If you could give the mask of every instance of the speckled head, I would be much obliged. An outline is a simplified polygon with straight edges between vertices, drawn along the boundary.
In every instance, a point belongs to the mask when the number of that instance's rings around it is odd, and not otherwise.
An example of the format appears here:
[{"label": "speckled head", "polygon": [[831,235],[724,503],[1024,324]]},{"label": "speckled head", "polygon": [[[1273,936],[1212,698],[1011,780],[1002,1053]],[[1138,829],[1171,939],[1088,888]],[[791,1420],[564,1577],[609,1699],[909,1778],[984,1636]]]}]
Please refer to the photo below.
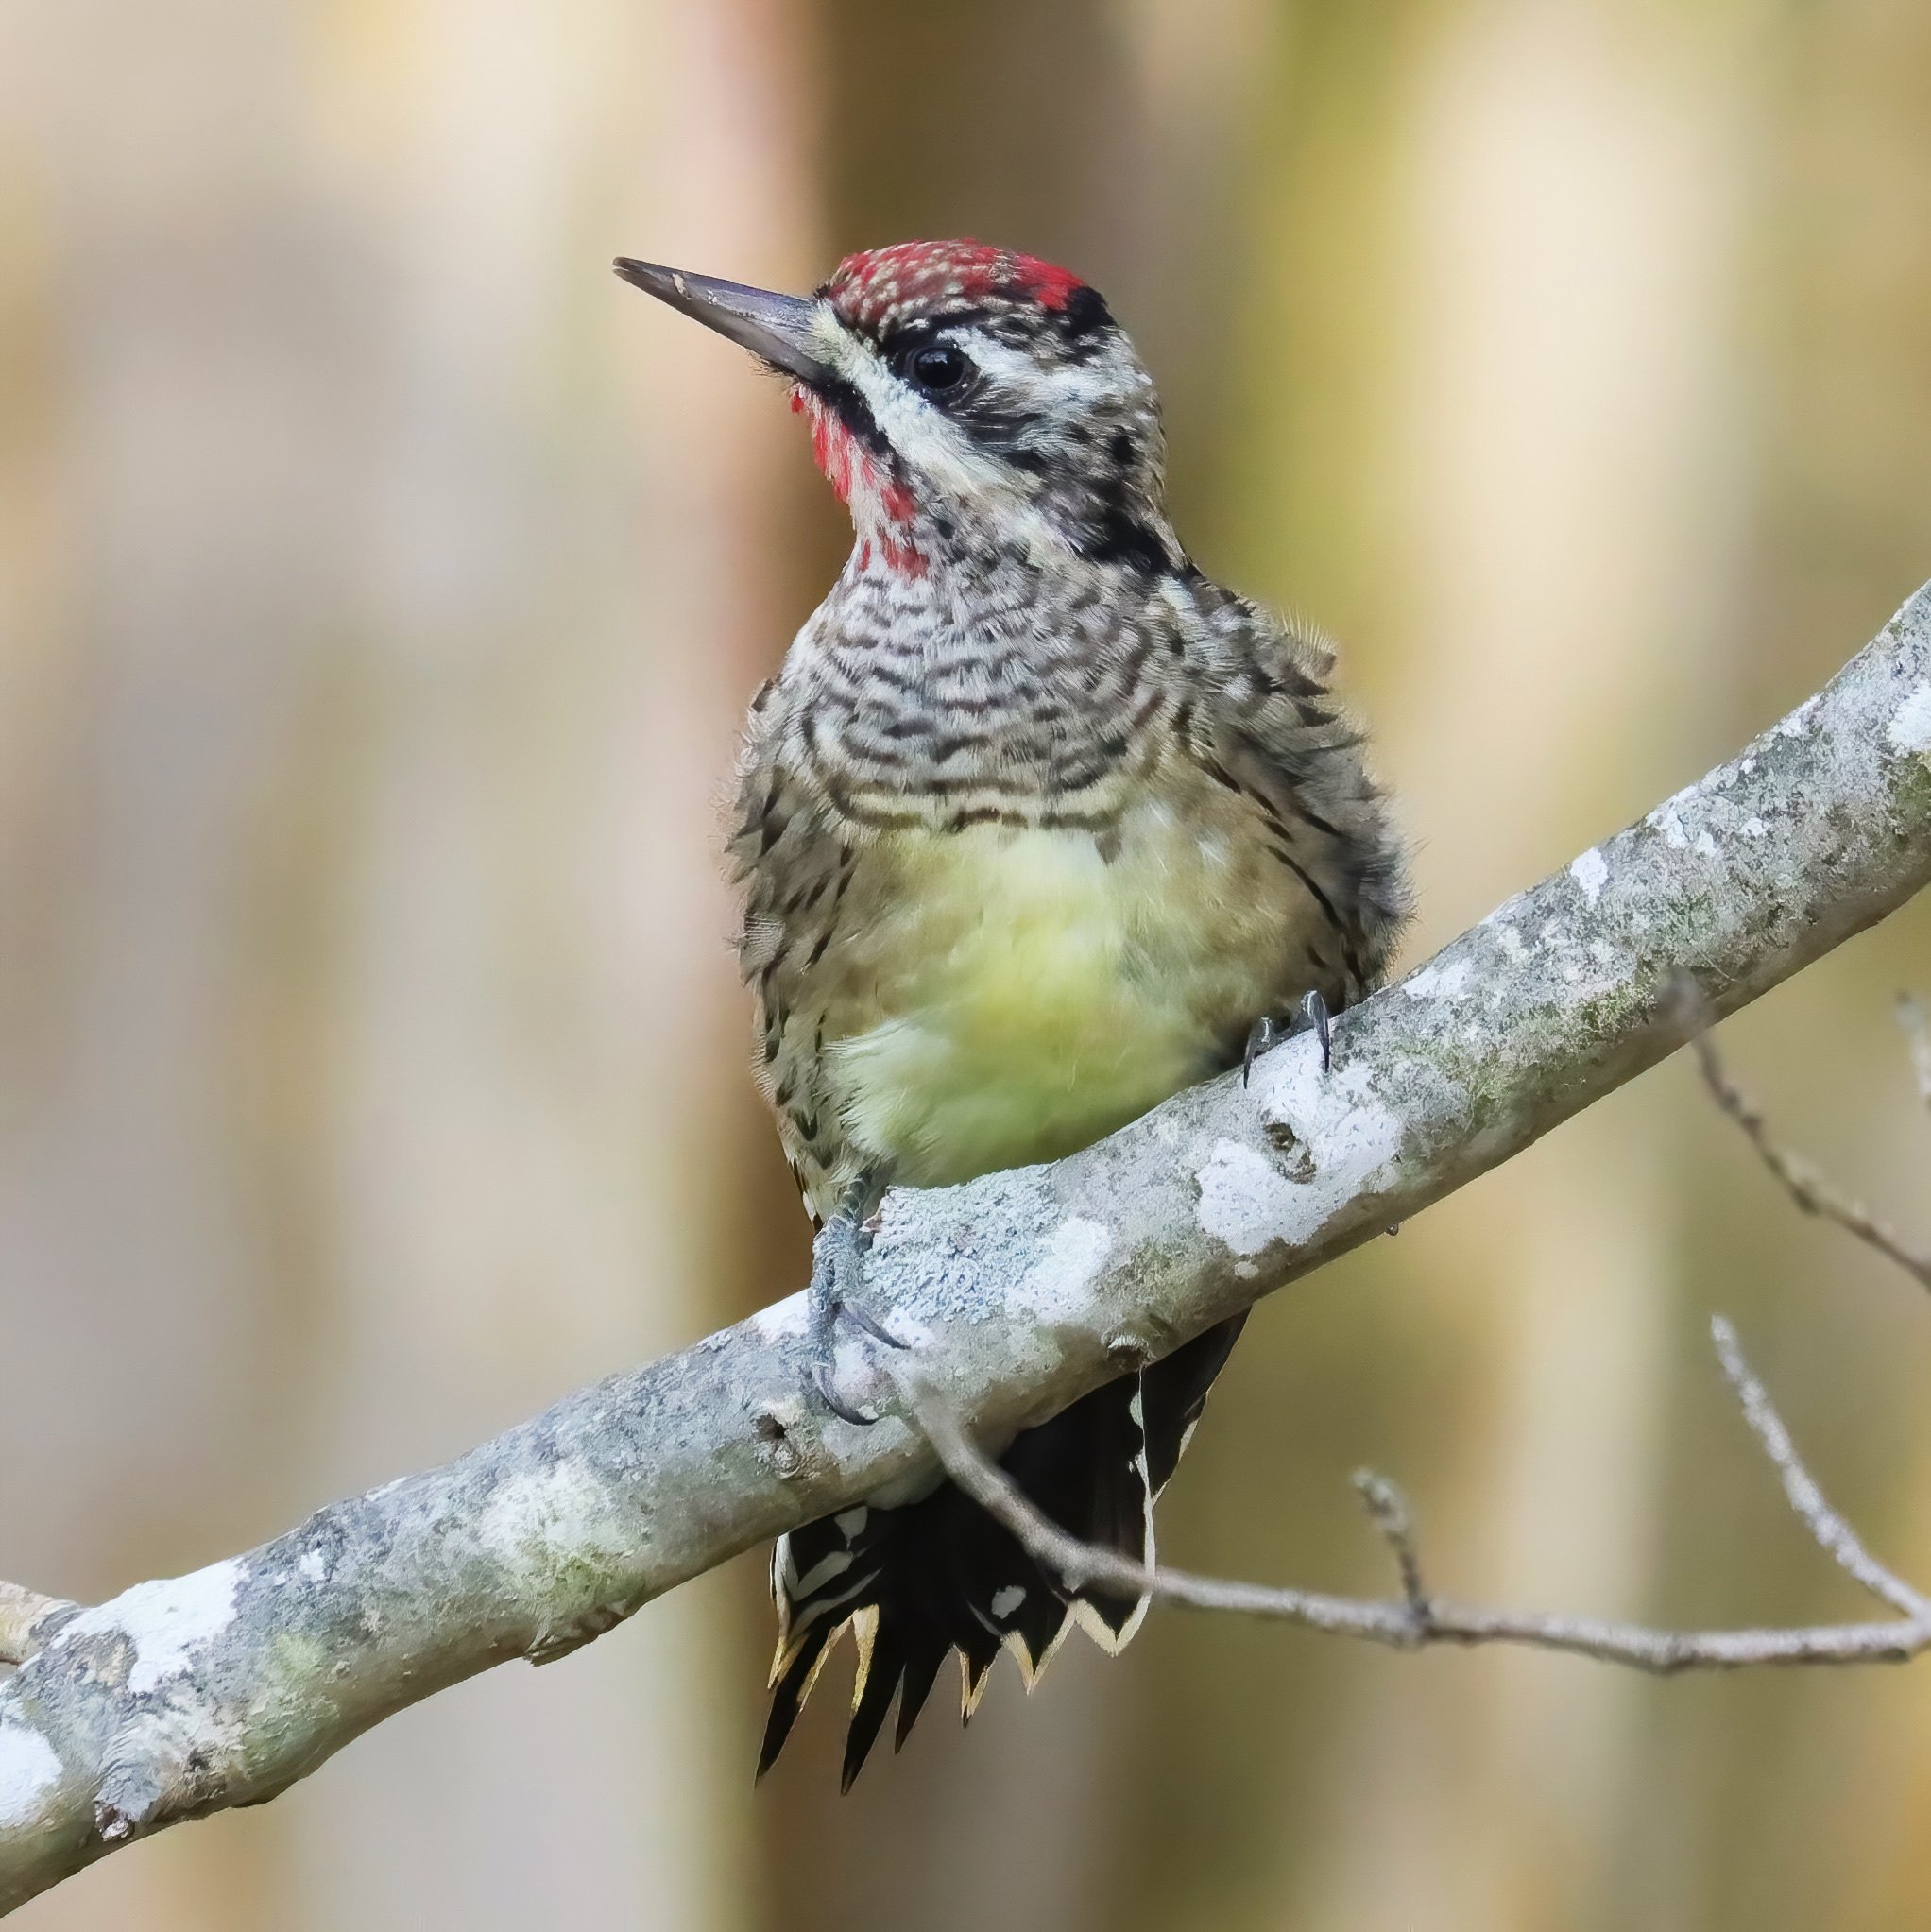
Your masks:
[{"label": "speckled head", "polygon": [[811,420],[815,458],[854,518],[857,567],[921,576],[945,557],[994,543],[1039,557],[1061,549],[1090,562],[1157,574],[1184,564],[1164,508],[1164,444],[1154,386],[1101,294],[1074,274],[1029,255],[965,240],[903,243],[848,255],[810,299],[787,297],[624,260],[617,265],[625,278],[741,344],[795,379],[794,406]]},{"label": "speckled head", "polygon": [[1065,316],[1079,297],[1079,315],[1069,319],[1092,324],[1106,315],[1103,298],[1069,271],[1032,256],[966,240],[903,243],[849,254],[818,291],[851,327],[879,340],[897,328],[976,313],[1036,311],[1045,316]]}]

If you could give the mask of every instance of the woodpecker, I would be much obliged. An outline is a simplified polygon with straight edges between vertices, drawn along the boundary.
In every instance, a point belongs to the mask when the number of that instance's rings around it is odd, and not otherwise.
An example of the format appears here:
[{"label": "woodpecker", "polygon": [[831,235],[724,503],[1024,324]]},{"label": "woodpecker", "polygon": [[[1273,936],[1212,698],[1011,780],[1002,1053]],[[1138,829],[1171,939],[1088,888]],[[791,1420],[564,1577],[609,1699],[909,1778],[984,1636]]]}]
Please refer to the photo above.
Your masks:
[{"label": "woodpecker", "polygon": [[[1202,574],[1167,515],[1162,420],[1153,383],[1100,293],[1069,272],[1024,254],[961,241],[908,243],[852,254],[807,299],[620,258],[624,279],[739,344],[788,379],[819,467],[851,514],[855,543],[840,576],[750,707],[731,854],[744,902],[739,957],[757,1006],[757,1069],[814,1227],[814,1390],[829,1410],[860,1422],[831,1372],[832,1325],[842,1313],[889,1341],[863,1295],[863,1225],[888,1185],[936,1186],[1067,1154],[1305,1025],[1317,1026],[1377,983],[1410,903],[1404,852],[1354,723],[1329,691],[1330,650]],[[849,1509],[778,1539],[770,1576],[779,1630],[760,1774],[774,1762],[835,1640],[851,1631],[859,1656],[841,1780],[849,1788],[894,1703],[901,1747],[949,1650],[958,1652],[967,1718],[1002,1648],[1031,1684],[1075,1623],[1111,1651],[1130,1640],[1147,1605],[1064,1584],[960,1492],[941,1481],[923,1494]],[[1237,1318],[1017,1436],[1000,1459],[1025,1494],[1074,1534],[1153,1564],[1153,1512],[1239,1329]]]}]

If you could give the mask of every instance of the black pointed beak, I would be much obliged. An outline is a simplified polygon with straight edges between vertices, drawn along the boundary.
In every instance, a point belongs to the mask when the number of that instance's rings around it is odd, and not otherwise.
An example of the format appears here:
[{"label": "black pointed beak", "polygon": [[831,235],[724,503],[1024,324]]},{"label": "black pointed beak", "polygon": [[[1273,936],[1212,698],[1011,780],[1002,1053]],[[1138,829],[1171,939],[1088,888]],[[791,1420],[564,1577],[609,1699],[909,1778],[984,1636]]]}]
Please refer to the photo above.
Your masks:
[{"label": "black pointed beak", "polygon": [[614,268],[623,279],[746,349],[770,365],[809,384],[829,381],[834,373],[817,351],[812,325],[817,306],[813,300],[768,291],[627,258],[616,258]]}]

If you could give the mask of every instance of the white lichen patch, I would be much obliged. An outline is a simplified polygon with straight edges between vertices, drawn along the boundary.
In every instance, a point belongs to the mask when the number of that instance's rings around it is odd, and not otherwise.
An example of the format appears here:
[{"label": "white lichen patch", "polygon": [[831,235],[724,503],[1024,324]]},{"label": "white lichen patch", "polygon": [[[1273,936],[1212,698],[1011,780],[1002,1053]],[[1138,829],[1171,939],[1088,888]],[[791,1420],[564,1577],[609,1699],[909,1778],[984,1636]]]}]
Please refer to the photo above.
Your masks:
[{"label": "white lichen patch", "polygon": [[136,1695],[147,1694],[191,1667],[197,1652],[235,1620],[237,1591],[247,1573],[246,1564],[231,1558],[181,1577],[144,1582],[69,1621],[52,1641],[58,1646],[94,1637],[122,1638],[129,1645],[130,1661],[126,1688]]},{"label": "white lichen patch", "polygon": [[1474,971],[1474,963],[1465,957],[1444,964],[1437,962],[1424,966],[1402,981],[1402,989],[1410,1000],[1455,1000],[1465,990]]},{"label": "white lichen patch", "polygon": [[1899,755],[1931,756],[1931,680],[1921,680],[1894,712],[1887,727],[1888,742]]},{"label": "white lichen patch", "polygon": [[1512,963],[1519,964],[1529,957],[1529,949],[1525,944],[1518,930],[1513,925],[1503,925],[1497,931],[1496,936],[1499,947],[1505,957]]},{"label": "white lichen patch", "polygon": [[1752,816],[1744,821],[1738,829],[1744,837],[1752,839],[1760,839],[1768,835],[1769,828],[1766,822],[1760,817]]},{"label": "white lichen patch", "polygon": [[1115,1240],[1111,1230],[1099,1222],[1074,1216],[1050,1231],[1038,1257],[1013,1288],[1009,1299],[1021,1309],[1049,1324],[1076,1316],[1085,1306],[1091,1286],[1107,1260]]},{"label": "white lichen patch", "polygon": [[1294,1219],[1294,1197],[1301,1189],[1257,1152],[1239,1142],[1223,1138],[1215,1145],[1205,1165],[1197,1173],[1200,1194],[1197,1215],[1203,1231],[1237,1256],[1251,1259],[1282,1237],[1281,1227]]},{"label": "white lichen patch", "polygon": [[801,1291],[785,1299],[765,1308],[749,1318],[749,1327],[762,1340],[771,1343],[804,1337],[809,1325],[809,1291]]},{"label": "white lichen patch", "polygon": [[60,1777],[61,1764],[51,1745],[38,1731],[9,1718],[0,1718],[0,1831],[25,1829],[38,1821],[41,1801]]},{"label": "white lichen patch", "polygon": [[1588,904],[1595,906],[1598,901],[1608,879],[1608,865],[1599,850],[1591,848],[1581,855],[1570,863],[1569,872],[1580,887]]},{"label": "white lichen patch", "polygon": [[1683,809],[1699,800],[1700,794],[1699,785],[1690,785],[1682,789],[1648,814],[1645,821],[1648,826],[1661,832],[1666,842],[1673,849],[1682,850],[1689,848],[1690,837],[1683,817]]},{"label": "white lichen patch", "polygon": [[1259,1151],[1231,1139],[1219,1140],[1196,1176],[1200,1191],[1197,1218],[1202,1230],[1244,1261],[1277,1244],[1300,1246],[1311,1240],[1343,1206],[1371,1187],[1378,1173],[1397,1156],[1402,1141],[1401,1121],[1376,1095],[1366,1068],[1324,1069],[1311,1039],[1303,1051],[1279,1053],[1256,1073],[1263,1117],[1290,1135],[1305,1157],[1304,1178],[1290,1178]]},{"label": "white lichen patch", "polygon": [[135,1654],[127,1687],[135,1694],[144,1694],[189,1668],[197,1653],[234,1621],[238,1589],[247,1570],[240,1561],[230,1559],[180,1578],[140,1583],[101,1608],[112,1614],[132,1641]]},{"label": "white lichen patch", "polygon": [[518,1584],[540,1596],[551,1596],[556,1571],[561,1566],[611,1562],[630,1553],[603,1488],[587,1470],[568,1459],[540,1469],[519,1471],[499,1481],[474,1521],[477,1543]]},{"label": "white lichen patch", "polygon": [[1710,831],[1704,830],[1698,834],[1694,843],[1696,851],[1700,855],[1706,857],[1717,857],[1718,847],[1716,840]]}]

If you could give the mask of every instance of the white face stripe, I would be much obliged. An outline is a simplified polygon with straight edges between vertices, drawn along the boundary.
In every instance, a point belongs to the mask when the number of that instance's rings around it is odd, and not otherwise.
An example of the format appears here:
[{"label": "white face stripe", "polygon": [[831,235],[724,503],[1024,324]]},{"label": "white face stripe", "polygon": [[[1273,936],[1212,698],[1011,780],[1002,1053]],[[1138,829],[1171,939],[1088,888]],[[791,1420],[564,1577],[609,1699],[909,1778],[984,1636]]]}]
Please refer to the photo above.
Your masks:
[{"label": "white face stripe", "polygon": [[1018,506],[1022,504],[1005,469],[978,450],[965,433],[892,372],[874,348],[834,322],[821,340],[832,368],[862,395],[881,433],[908,463],[946,489],[983,500],[990,491]]},{"label": "white face stripe", "polygon": [[[910,469],[952,501],[994,507],[1007,529],[1023,539],[1031,556],[1041,559],[1068,548],[1068,540],[1034,504],[1020,474],[980,449],[959,426],[895,375],[869,343],[845,328],[828,302],[820,301],[813,324],[813,349],[863,400],[880,430]],[[973,328],[941,332],[990,368],[997,354],[1002,381],[1013,381],[1006,370],[1023,370],[1026,387],[1043,397],[1055,387],[1031,362]]]},{"label": "white face stripe", "polygon": [[1086,364],[1065,362],[1044,367],[1028,354],[977,329],[941,331],[943,336],[958,343],[1002,391],[1043,417],[1088,410],[1119,401],[1121,370],[1103,356]]}]

